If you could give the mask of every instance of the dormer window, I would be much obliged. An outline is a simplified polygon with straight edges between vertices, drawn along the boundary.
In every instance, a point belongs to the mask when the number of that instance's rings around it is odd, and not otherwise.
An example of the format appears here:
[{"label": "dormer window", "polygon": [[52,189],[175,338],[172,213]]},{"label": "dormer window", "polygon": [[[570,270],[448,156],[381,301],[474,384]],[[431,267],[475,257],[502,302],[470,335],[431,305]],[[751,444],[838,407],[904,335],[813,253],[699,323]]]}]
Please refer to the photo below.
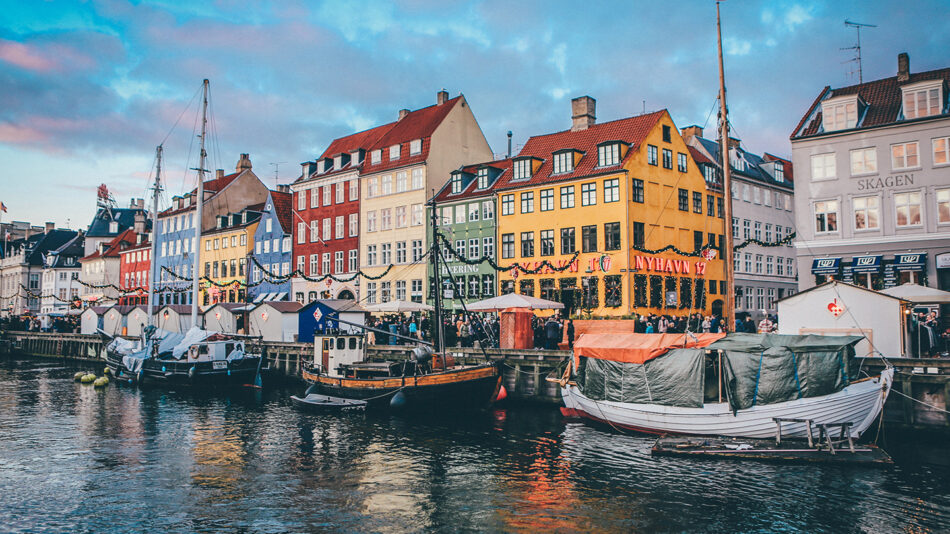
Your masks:
[{"label": "dormer window", "polygon": [[774,177],[776,181],[780,182],[784,182],[784,163],[780,161],[776,161],[774,164]]},{"label": "dormer window", "polygon": [[343,164],[343,157],[342,155],[338,155],[333,158],[333,168],[337,170],[341,169]]},{"label": "dormer window", "polygon": [[847,97],[835,98],[827,100],[822,103],[823,127],[825,132],[854,128],[857,124],[858,120],[858,100],[856,95],[851,95]]},{"label": "dormer window", "polygon": [[478,170],[477,175],[477,188],[481,190],[486,189],[489,184],[489,174],[487,168],[483,168]]},{"label": "dormer window", "polygon": [[574,151],[561,151],[553,154],[554,159],[553,166],[553,173],[558,174],[572,172],[574,169]]},{"label": "dormer window", "polygon": [[109,233],[113,234],[118,233],[118,222],[114,221],[109,222]]},{"label": "dormer window", "polygon": [[421,153],[422,149],[422,139],[417,139],[410,142],[410,155],[416,155]]},{"label": "dormer window", "polygon": [[377,164],[381,162],[381,153],[382,153],[381,149],[378,149],[371,152],[371,163],[373,164]]},{"label": "dormer window", "polygon": [[902,87],[903,97],[903,114],[905,119],[911,119],[939,115],[942,107],[942,81],[938,80],[928,81],[929,82],[920,83]]},{"label": "dormer window", "polygon": [[398,160],[400,157],[400,145],[396,144],[389,147],[389,160]]},{"label": "dormer window", "polygon": [[460,193],[462,189],[462,179],[461,174],[457,173],[452,175],[451,182],[451,193],[456,194]]},{"label": "dormer window", "polygon": [[598,145],[598,167],[608,166],[620,164],[620,144],[615,142]]},{"label": "dormer window", "polygon": [[355,166],[361,163],[361,152],[360,150],[356,150],[352,152],[351,151],[350,158],[351,164]]},{"label": "dormer window", "polygon": [[526,180],[530,178],[532,173],[531,160],[527,158],[523,159],[515,160],[513,166],[513,180]]}]

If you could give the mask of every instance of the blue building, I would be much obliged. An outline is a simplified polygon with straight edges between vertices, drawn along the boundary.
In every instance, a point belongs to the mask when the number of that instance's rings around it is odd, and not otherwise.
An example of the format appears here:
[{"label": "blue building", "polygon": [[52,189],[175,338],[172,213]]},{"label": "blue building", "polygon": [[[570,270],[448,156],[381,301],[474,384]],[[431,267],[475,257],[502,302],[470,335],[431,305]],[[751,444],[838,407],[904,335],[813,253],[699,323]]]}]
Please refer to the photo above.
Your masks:
[{"label": "blue building", "polygon": [[[272,274],[286,276],[291,273],[292,249],[292,196],[286,186],[279,186],[278,191],[270,191],[254,236],[254,246],[252,254],[255,260]],[[248,299],[255,303],[269,301],[281,301],[288,300],[291,290],[290,278],[278,283],[263,275],[262,270],[252,261],[250,267],[250,284],[261,283],[248,288]]]}]

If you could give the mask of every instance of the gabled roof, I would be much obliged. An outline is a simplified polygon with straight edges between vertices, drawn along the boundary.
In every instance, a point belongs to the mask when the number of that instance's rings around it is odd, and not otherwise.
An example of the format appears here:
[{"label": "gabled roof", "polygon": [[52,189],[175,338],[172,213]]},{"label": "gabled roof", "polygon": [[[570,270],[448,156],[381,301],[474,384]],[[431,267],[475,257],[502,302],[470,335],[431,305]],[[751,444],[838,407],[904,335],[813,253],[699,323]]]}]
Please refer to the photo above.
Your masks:
[{"label": "gabled roof", "polygon": [[839,285],[859,290],[899,301],[906,302],[904,299],[873,290],[866,287],[832,279],[826,282],[809,288],[777,300],[776,302],[780,302],[794,299],[800,296],[818,289],[827,287],[828,286],[835,286]]},{"label": "gabled roof", "polygon": [[[49,268],[53,268],[60,267],[60,263],[67,258],[73,258],[78,261],[82,256],[84,252],[84,235],[80,233],[76,233],[73,237],[57,248],[49,251],[47,254],[47,260],[52,255],[52,262],[47,262],[46,265]],[[72,268],[78,268],[80,264],[76,263],[68,267]]]},{"label": "gabled roof", "polygon": [[264,306],[268,306],[281,313],[294,313],[300,310],[304,306],[297,301],[268,301],[260,304],[258,308]]},{"label": "gabled roof", "polygon": [[[319,160],[333,157],[340,154],[348,154],[360,149],[366,151],[393,127],[396,123],[392,122],[333,140],[324,152],[320,155]],[[308,176],[302,176],[295,181],[295,183],[303,182],[313,178],[321,178],[352,170],[357,167],[351,161],[339,169],[335,169],[321,173],[313,173]]]},{"label": "gabled roof", "polygon": [[[730,166],[732,174],[768,184],[791,188],[793,185],[790,179],[780,182],[760,166],[776,160],[782,161],[785,165],[784,173],[787,178],[791,173],[792,164],[788,160],[774,157],[767,159],[747,151],[738,146],[739,156],[748,164],[745,169],[739,169],[734,166]],[[706,163],[714,165],[718,168],[721,155],[720,145],[718,141],[708,139],[694,135],[694,139],[700,143],[702,150],[693,146],[689,147],[691,153],[698,163]],[[707,155],[712,154],[712,159]]]},{"label": "gabled roof", "polygon": [[476,175],[478,170],[483,167],[491,167],[499,171],[498,176],[490,183],[488,188],[484,189],[477,189],[478,185],[477,176],[468,182],[459,193],[451,193],[451,179],[447,181],[436,195],[435,199],[437,203],[451,202],[491,195],[507,174],[510,175],[513,163],[511,158],[494,161],[463,166],[458,170],[464,173]]},{"label": "gabled roof", "polygon": [[20,248],[24,248],[24,258],[26,264],[37,266],[42,266],[44,261],[44,255],[63,246],[77,235],[76,231],[70,230],[54,229],[47,232],[34,234],[24,239],[20,239],[10,242],[4,247],[7,254],[0,257],[5,257],[16,256]]},{"label": "gabled roof", "polygon": [[321,304],[329,308],[338,312],[359,313],[370,313],[366,309],[361,306],[358,301],[347,299],[324,299],[322,300],[316,300],[302,307],[301,309],[314,307],[318,304]]},{"label": "gabled roof", "polygon": [[[789,138],[794,140],[812,136],[868,129],[898,123],[901,116],[902,104],[902,86],[930,80],[942,80],[945,85],[943,98],[946,103],[946,85],[950,80],[950,67],[930,71],[910,74],[908,81],[900,82],[896,76],[850,86],[834,89],[826,86],[808,109]],[[859,122],[857,127],[845,130],[836,130],[832,132],[825,132],[821,130],[822,122],[821,102],[825,99],[856,94],[867,106],[863,114],[859,113]],[[939,116],[946,116],[948,111],[945,104]],[[932,116],[913,120],[925,120],[935,118]]]},{"label": "gabled roof", "polygon": [[[369,155],[365,158],[362,168],[362,173],[373,173],[404,166],[425,161],[428,157],[430,137],[457,103],[464,98],[460,96],[441,103],[410,112],[400,120],[393,124],[391,128],[366,150],[370,152],[377,150],[382,150],[382,157],[379,163],[373,164]],[[413,155],[409,154],[409,142],[419,139],[423,140],[420,153]],[[389,160],[389,147],[397,144],[401,145],[400,156],[398,160]]]},{"label": "gabled roof", "polygon": [[270,191],[270,193],[273,209],[281,227],[285,233],[291,233],[293,228],[292,211],[292,193],[276,191]]},{"label": "gabled roof", "polygon": [[[236,179],[245,172],[251,172],[251,169],[241,169],[243,170],[211,180],[205,181],[203,187],[205,192],[213,192],[212,198]],[[171,207],[159,213],[159,217],[163,217],[193,210],[195,209],[196,204],[192,202],[186,207],[180,208],[176,210]],[[197,186],[190,191],[189,195],[193,198],[197,196]]]},{"label": "gabled roof", "polygon": [[[579,178],[621,170],[624,162],[631,158],[650,132],[664,115],[668,114],[665,109],[655,112],[628,118],[592,125],[583,130],[576,131],[568,130],[529,138],[516,158],[531,156],[544,161],[529,180],[512,181],[513,173],[505,173],[496,189],[514,188]],[[619,165],[599,168],[597,145],[605,141],[621,141],[631,145],[624,159]],[[575,149],[584,153],[572,172],[553,175],[553,153],[563,149]]]},{"label": "gabled roof", "polygon": [[80,260],[82,262],[89,261],[98,258],[119,257],[119,252],[129,247],[128,246],[136,244],[136,233],[133,228],[128,228],[110,241],[109,242],[104,252],[96,251]]}]

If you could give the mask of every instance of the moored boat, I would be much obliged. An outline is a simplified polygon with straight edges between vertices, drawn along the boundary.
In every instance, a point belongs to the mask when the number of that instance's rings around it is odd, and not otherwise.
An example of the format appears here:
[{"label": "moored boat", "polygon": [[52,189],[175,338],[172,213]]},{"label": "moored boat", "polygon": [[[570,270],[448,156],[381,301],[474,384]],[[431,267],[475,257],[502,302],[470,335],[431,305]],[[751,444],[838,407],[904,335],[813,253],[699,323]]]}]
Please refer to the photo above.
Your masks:
[{"label": "moored boat", "polygon": [[313,393],[308,393],[302,397],[291,396],[291,399],[295,406],[302,409],[321,412],[330,412],[359,411],[365,409],[367,404],[366,401],[352,399],[348,399]]}]

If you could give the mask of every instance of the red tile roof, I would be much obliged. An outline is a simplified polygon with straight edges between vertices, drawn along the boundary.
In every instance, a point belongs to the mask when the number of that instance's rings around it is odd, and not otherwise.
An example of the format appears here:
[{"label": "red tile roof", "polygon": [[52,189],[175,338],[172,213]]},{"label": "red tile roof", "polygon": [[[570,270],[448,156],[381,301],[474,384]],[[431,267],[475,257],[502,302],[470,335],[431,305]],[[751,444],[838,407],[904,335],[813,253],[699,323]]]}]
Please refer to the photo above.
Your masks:
[{"label": "red tile roof", "polygon": [[794,165],[790,160],[765,152],[763,155],[763,159],[766,161],[780,161],[784,163],[783,167],[785,181],[794,182]]},{"label": "red tile roof", "polygon": [[[361,149],[368,151],[370,147],[374,144],[397,123],[393,122],[340,138],[334,139],[331,143],[318,159],[332,158],[337,155],[346,153],[349,154],[356,150]],[[319,174],[314,173],[306,177],[302,176],[295,181],[295,183],[303,182],[312,178],[320,178],[334,175],[338,173],[350,171],[354,168],[352,161],[340,169],[334,169],[330,171]]]},{"label": "red tile roof", "polygon": [[701,151],[694,146],[688,145],[687,148],[693,158],[697,164],[707,164],[712,165],[718,167],[718,164],[707,157],[704,152]]},{"label": "red tile roof", "polygon": [[950,82],[950,68],[929,71],[911,74],[907,82],[899,82],[896,76],[836,89],[825,88],[809,108],[790,137],[792,140],[821,134],[822,115],[820,107],[820,101],[830,98],[847,95],[858,95],[868,106],[859,126],[851,130],[859,130],[888,125],[898,122],[902,106],[901,86],[929,80],[943,80],[945,84]]},{"label": "red tile roof", "polygon": [[[382,150],[382,160],[376,164],[372,164],[370,154],[365,158],[362,169],[362,173],[373,173],[404,166],[425,161],[428,156],[430,137],[447,115],[464,97],[460,96],[449,100],[442,104],[438,104],[410,112],[395,124],[372,145],[368,148],[368,152],[375,150]],[[409,155],[409,142],[421,138],[422,144],[420,153],[413,155]],[[400,156],[397,160],[389,160],[389,147],[397,144],[401,145]]]},{"label": "red tile roof", "polygon": [[[204,182],[204,191],[209,192],[213,192],[216,194],[222,190],[246,170],[242,170],[225,176]],[[169,208],[158,214],[163,217],[189,211],[195,209],[195,204],[193,201],[189,206],[175,210],[173,208]],[[188,193],[194,198],[197,194],[197,186]]]},{"label": "red tile roof", "polygon": [[450,202],[489,195],[495,190],[498,185],[502,183],[506,176],[511,174],[513,162],[511,159],[504,159],[494,161],[463,166],[460,170],[463,172],[475,175],[481,166],[487,166],[502,170],[502,172],[488,188],[481,190],[477,189],[477,178],[473,179],[458,193],[451,193],[451,180],[448,180],[437,194],[435,198],[437,203]]},{"label": "red tile roof", "polygon": [[[516,188],[530,185],[574,179],[620,169],[623,165],[601,168],[597,167],[598,161],[597,144],[609,141],[622,141],[631,145],[623,161],[631,157],[660,119],[667,114],[666,109],[638,116],[592,125],[583,130],[576,131],[566,130],[561,132],[529,138],[517,157],[532,156],[543,160],[542,164],[529,180],[513,181],[513,173],[505,174],[496,189]],[[573,149],[584,153],[571,173],[561,173],[553,176],[553,152],[564,149]]]},{"label": "red tile roof", "polygon": [[110,241],[105,251],[101,253],[97,250],[91,254],[81,259],[80,262],[87,261],[101,257],[119,257],[119,252],[127,248],[136,244],[137,235],[133,228],[128,228]]},{"label": "red tile roof", "polygon": [[293,228],[292,201],[292,194],[287,192],[271,191],[270,193],[272,198],[274,211],[284,232],[291,233]]}]

